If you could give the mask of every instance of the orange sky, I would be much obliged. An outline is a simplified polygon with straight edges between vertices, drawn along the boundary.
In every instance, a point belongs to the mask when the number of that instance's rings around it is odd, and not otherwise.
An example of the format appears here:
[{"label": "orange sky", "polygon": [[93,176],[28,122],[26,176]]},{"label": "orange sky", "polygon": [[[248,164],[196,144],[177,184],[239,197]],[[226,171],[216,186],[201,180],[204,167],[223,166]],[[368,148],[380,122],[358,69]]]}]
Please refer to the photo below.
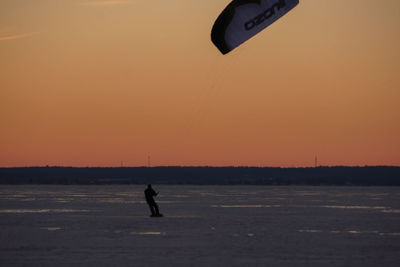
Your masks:
[{"label": "orange sky", "polygon": [[122,160],[125,166],[143,166],[150,154],[152,165],[197,165],[312,166],[316,154],[321,165],[400,165],[400,0],[301,0],[300,5],[283,18],[228,55],[222,56],[209,40],[212,25],[229,0],[100,1],[80,0],[0,0],[0,166],[66,165],[71,166],[119,166]]}]

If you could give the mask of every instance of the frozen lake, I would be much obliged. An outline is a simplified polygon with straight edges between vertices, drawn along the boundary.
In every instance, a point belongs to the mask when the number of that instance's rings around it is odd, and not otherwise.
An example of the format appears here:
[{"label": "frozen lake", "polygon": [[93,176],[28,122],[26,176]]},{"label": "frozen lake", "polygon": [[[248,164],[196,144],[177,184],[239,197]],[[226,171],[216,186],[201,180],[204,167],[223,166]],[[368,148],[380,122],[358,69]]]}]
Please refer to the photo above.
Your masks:
[{"label": "frozen lake", "polygon": [[165,218],[149,218],[150,213],[143,196],[144,185],[93,186],[0,186],[0,266],[222,266],[398,266],[400,259],[400,188],[378,187],[240,186],[152,186],[161,193],[156,199]]}]

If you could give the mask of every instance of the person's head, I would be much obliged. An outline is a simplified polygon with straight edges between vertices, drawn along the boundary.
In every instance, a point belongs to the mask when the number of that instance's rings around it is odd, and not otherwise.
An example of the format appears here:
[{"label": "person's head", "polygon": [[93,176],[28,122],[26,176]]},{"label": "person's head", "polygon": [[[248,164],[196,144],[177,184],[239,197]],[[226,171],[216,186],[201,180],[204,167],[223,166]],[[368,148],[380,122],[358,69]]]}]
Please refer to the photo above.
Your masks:
[{"label": "person's head", "polygon": [[148,188],[151,188],[151,184],[148,184]]}]

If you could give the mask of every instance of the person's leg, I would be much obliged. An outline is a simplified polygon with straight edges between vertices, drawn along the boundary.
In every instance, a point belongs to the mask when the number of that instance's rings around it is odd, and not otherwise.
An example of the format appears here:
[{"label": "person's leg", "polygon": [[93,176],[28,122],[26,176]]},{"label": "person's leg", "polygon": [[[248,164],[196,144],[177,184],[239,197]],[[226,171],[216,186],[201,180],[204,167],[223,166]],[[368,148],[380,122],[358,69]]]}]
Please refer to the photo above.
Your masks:
[{"label": "person's leg", "polygon": [[153,206],[151,206],[153,205],[149,203],[149,206],[151,213],[152,216],[156,215],[156,213]]},{"label": "person's leg", "polygon": [[156,204],[154,204],[154,207],[156,215],[160,215],[158,205]]}]

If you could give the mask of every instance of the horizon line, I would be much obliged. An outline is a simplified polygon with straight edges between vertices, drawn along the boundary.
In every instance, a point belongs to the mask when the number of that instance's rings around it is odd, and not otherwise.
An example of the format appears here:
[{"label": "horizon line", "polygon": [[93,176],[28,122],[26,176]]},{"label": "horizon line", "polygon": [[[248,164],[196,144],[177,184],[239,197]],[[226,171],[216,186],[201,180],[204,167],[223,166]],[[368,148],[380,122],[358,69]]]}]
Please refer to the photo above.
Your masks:
[{"label": "horizon line", "polygon": [[144,165],[140,166],[79,166],[57,165],[33,165],[29,166],[0,166],[0,169],[15,168],[171,168],[175,167],[186,168],[279,168],[283,169],[312,168],[323,168],[346,167],[351,168],[358,167],[356,168],[375,167],[395,167],[399,169],[400,165],[330,165],[308,166],[267,166],[245,165],[226,165],[222,166],[214,165],[162,165],[148,166]]}]

